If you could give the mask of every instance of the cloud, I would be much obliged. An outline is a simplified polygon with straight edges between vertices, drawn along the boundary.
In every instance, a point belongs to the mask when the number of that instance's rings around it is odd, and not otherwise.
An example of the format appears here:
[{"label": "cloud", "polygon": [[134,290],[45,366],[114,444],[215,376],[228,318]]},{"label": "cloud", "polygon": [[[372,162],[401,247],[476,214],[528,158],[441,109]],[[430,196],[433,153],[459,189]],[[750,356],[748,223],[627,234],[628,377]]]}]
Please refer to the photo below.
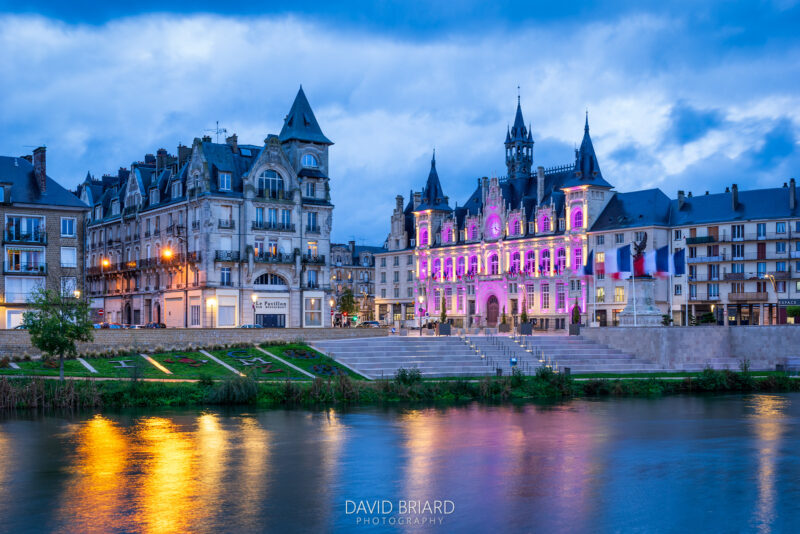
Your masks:
[{"label": "cloud", "polygon": [[206,133],[217,121],[243,143],[261,144],[268,133],[278,133],[299,84],[303,84],[322,129],[335,143],[330,156],[335,239],[381,244],[388,230],[395,195],[422,188],[429,169],[431,150],[436,147],[438,172],[451,201],[465,202],[480,176],[505,175],[503,142],[507,124],[512,121],[519,84],[525,118],[534,131],[536,163],[548,167],[572,162],[583,132],[584,110],[588,107],[592,135],[604,176],[621,191],[662,186],[667,194],[704,182],[714,189],[738,169],[746,169],[752,180],[739,179],[741,187],[781,184],[796,169],[800,100],[795,89],[800,78],[800,47],[777,31],[782,47],[768,40],[745,49],[729,44],[740,32],[697,31],[696,21],[669,13],[639,11],[602,19],[558,18],[545,23],[522,21],[511,33],[505,26],[486,24],[480,32],[450,30],[425,36],[328,24],[322,19],[297,15],[243,16],[155,14],[116,18],[97,24],[68,23],[33,15],[0,16],[0,70],[5,74],[0,101],[0,154],[29,153],[28,145],[48,144],[49,173],[72,188],[90,171],[98,175],[125,166],[162,146],[170,150]]}]

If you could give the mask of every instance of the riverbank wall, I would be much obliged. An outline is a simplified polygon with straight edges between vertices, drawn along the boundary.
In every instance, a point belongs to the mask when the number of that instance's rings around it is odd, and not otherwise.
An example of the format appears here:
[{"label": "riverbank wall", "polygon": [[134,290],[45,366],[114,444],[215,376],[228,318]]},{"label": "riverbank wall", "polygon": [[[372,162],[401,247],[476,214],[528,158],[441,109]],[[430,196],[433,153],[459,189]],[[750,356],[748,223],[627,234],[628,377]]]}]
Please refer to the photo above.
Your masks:
[{"label": "riverbank wall", "polygon": [[681,368],[682,364],[693,363],[705,364],[724,359],[749,360],[752,369],[774,369],[777,364],[786,364],[787,360],[800,357],[800,326],[792,325],[766,326],[625,327],[581,328],[581,336],[585,338],[659,364],[667,368]]},{"label": "riverbank wall", "polygon": [[[383,328],[374,328],[274,329],[196,329],[170,328],[168,329],[98,329],[94,331],[94,340],[89,343],[78,343],[78,352],[84,354],[123,349],[139,352],[150,352],[162,350],[185,350],[195,347],[205,347],[243,343],[255,344],[271,341],[280,341],[289,342],[299,340],[308,342],[316,340],[388,336],[388,330]],[[41,353],[31,344],[28,331],[22,330],[0,330],[0,358],[7,356],[11,358],[24,355],[37,356]]]}]

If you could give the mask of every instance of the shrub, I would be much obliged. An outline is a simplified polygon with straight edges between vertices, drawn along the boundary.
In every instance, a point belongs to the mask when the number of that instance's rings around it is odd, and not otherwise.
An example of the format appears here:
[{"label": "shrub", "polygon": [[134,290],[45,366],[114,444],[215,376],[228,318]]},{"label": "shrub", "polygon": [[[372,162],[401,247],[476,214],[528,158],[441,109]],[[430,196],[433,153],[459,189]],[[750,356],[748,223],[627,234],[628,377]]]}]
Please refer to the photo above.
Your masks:
[{"label": "shrub", "polygon": [[420,370],[417,368],[412,368],[408,369],[400,367],[395,373],[394,380],[399,384],[407,386],[410,386],[421,381],[422,378]]},{"label": "shrub", "polygon": [[10,367],[10,359],[7,355],[1,359],[0,360],[0,368],[6,368]]},{"label": "shrub", "polygon": [[226,404],[245,404],[253,402],[258,392],[258,386],[255,380],[249,377],[235,376],[227,378],[218,384],[209,393],[208,400],[213,403]]}]

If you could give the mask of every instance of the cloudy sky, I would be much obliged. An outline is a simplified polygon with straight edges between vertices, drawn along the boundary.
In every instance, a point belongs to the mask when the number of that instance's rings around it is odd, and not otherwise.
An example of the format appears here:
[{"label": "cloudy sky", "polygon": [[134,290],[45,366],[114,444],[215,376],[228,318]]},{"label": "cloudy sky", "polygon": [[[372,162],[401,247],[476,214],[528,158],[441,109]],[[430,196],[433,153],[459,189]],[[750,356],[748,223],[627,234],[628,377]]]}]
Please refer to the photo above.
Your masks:
[{"label": "cloudy sky", "polygon": [[734,182],[742,188],[779,186],[800,172],[800,4],[795,0],[734,2],[658,1],[588,3],[474,2],[375,1],[348,5],[342,2],[271,2],[269,8],[214,1],[105,3],[28,1],[24,4],[0,0],[0,155],[22,155],[41,143],[48,146],[48,174],[72,188],[90,171],[96,175],[114,171],[163,146],[173,152],[178,143],[188,144],[218,122],[242,142],[260,144],[268,133],[278,133],[298,88],[302,84],[325,134],[335,142],[330,157],[335,239],[380,245],[385,237],[395,196],[423,187],[434,146],[440,178],[451,201],[465,202],[480,176],[505,175],[503,144],[507,124],[513,120],[518,85],[525,119],[533,125],[535,165],[571,164],[588,108],[592,135],[604,176],[621,191],[660,186],[671,197],[680,189],[718,192]]}]

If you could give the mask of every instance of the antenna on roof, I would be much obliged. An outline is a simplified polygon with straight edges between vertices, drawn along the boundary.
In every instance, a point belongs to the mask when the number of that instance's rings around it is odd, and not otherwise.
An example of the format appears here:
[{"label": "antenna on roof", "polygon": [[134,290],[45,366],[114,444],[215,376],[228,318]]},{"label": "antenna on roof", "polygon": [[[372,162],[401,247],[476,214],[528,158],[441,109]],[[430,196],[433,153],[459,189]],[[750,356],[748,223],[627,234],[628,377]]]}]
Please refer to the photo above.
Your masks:
[{"label": "antenna on roof", "polygon": [[216,135],[216,142],[218,145],[219,141],[219,136],[222,132],[222,134],[226,134],[228,129],[224,128],[220,128],[219,125],[219,121],[216,121],[216,127],[213,129],[206,129],[203,131],[208,132],[214,132]]}]

